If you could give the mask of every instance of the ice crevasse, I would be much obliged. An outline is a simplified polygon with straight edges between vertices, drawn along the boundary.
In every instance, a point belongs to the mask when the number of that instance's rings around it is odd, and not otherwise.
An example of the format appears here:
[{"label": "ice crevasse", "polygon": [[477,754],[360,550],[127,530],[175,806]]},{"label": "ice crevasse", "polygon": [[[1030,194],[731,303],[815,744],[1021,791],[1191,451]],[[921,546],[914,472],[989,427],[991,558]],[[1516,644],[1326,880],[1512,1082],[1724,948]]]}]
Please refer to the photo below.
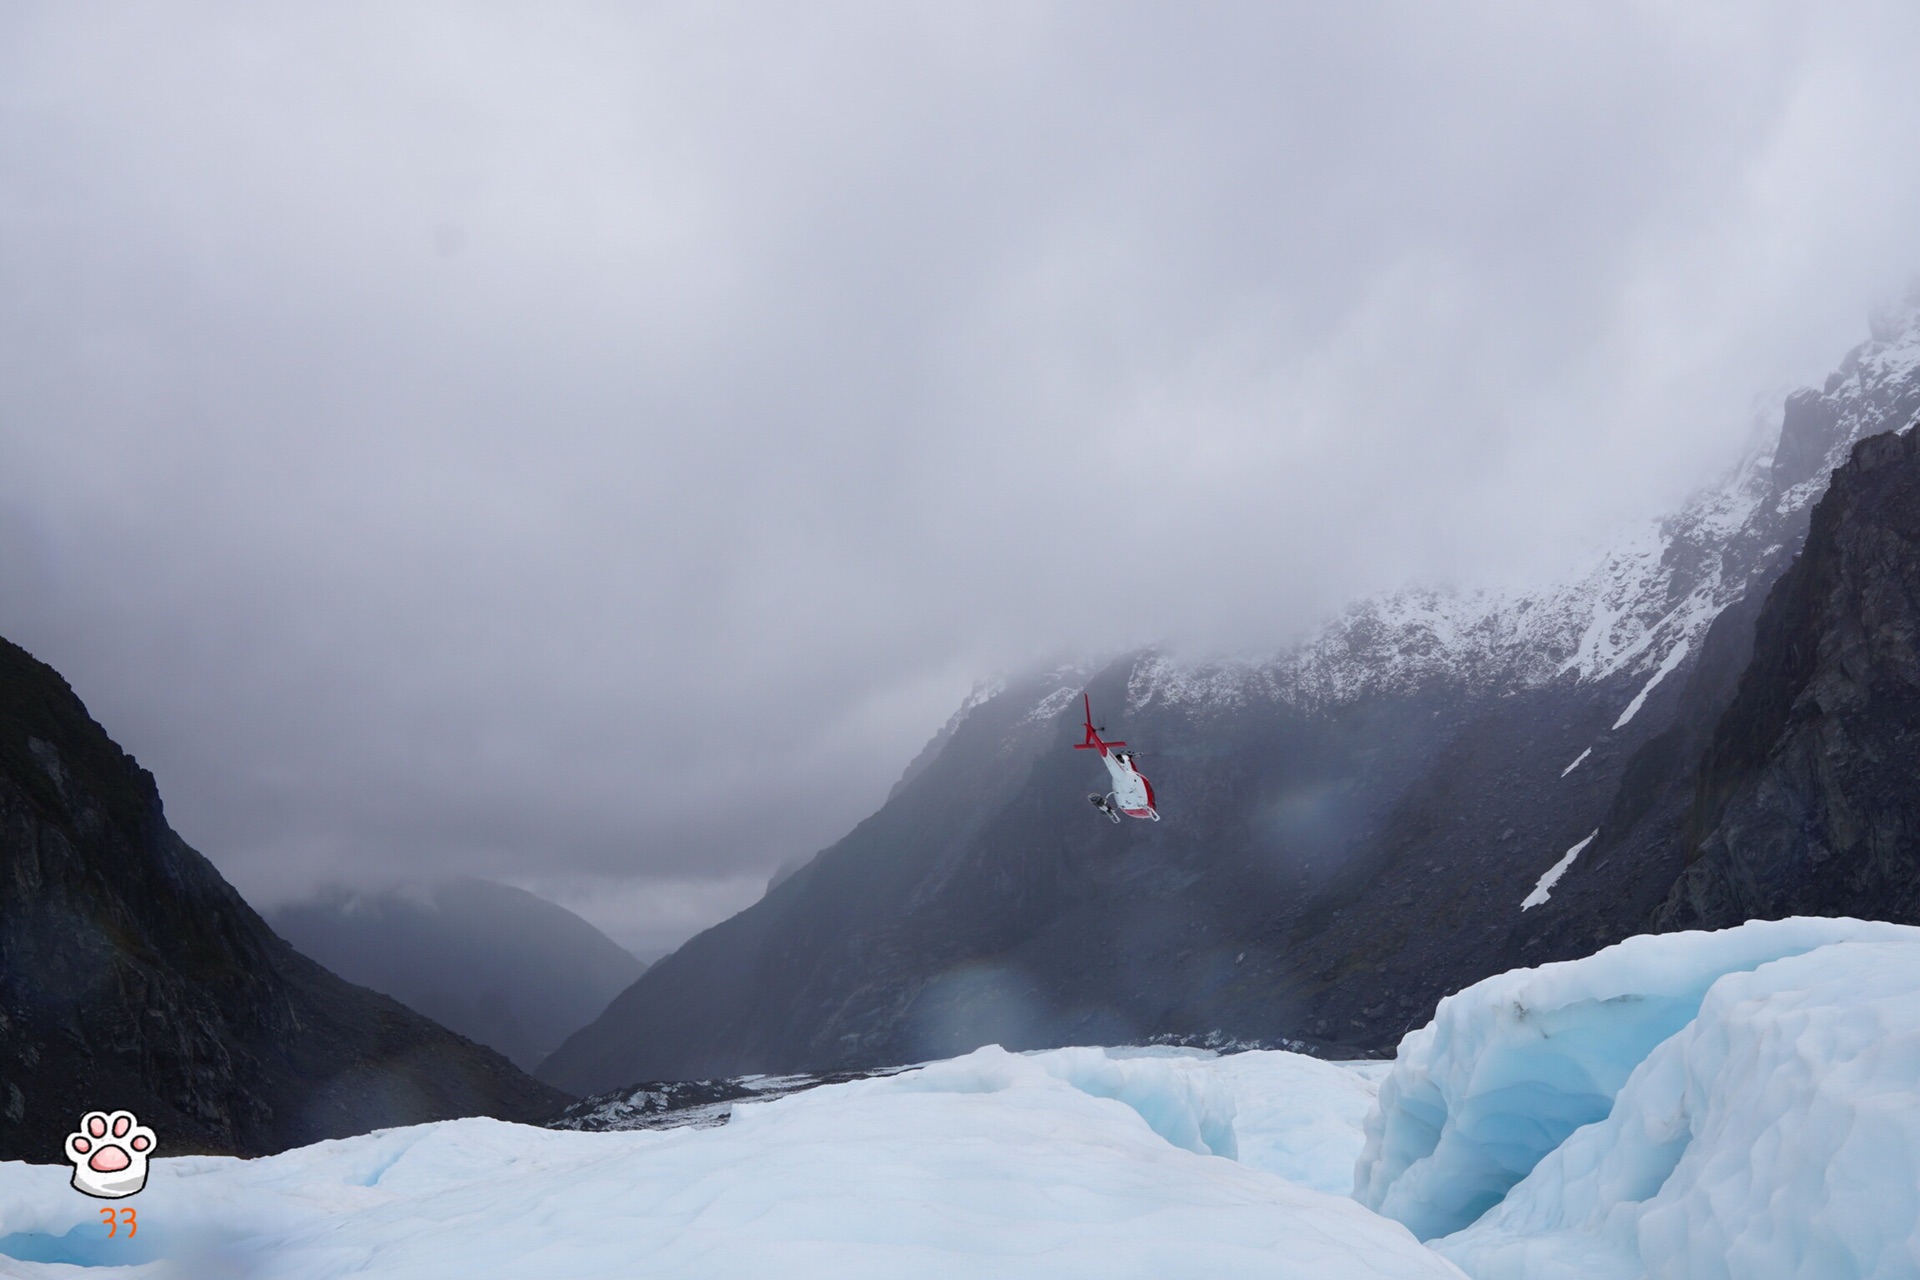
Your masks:
[{"label": "ice crevasse", "polygon": [[1379,1096],[1356,1172],[1356,1199],[1404,1223],[1478,1280],[1514,1277],[1887,1277],[1920,1275],[1920,928],[1842,919],[1791,919],[1715,932],[1638,936],[1583,960],[1500,974],[1443,1001],[1431,1025],[1408,1035]]}]

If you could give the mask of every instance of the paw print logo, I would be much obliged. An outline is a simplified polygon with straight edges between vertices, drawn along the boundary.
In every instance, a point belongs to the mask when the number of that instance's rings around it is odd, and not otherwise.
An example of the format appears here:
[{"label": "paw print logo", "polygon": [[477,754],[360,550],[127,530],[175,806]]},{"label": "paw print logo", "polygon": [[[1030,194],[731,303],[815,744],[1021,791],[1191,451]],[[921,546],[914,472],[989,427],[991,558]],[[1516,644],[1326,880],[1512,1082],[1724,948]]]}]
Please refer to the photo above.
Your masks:
[{"label": "paw print logo", "polygon": [[144,1186],[156,1140],[152,1130],[139,1124],[132,1112],[118,1111],[111,1113],[90,1112],[82,1119],[79,1131],[69,1134],[65,1143],[66,1158],[74,1167],[72,1187],[97,1198],[122,1198],[138,1193]]}]

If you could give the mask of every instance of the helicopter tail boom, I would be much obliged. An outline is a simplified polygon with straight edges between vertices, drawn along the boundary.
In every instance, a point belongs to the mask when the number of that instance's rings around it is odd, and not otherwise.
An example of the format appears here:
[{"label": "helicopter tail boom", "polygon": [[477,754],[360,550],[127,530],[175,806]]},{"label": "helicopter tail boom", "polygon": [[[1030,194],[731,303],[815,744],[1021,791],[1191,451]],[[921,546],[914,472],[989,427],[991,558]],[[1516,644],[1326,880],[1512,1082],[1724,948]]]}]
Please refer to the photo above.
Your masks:
[{"label": "helicopter tail boom", "polygon": [[1098,749],[1104,754],[1109,748],[1121,747],[1127,744],[1123,741],[1108,742],[1101,739],[1091,719],[1090,696],[1083,692],[1083,704],[1085,712],[1085,720],[1084,724],[1085,740],[1080,744],[1075,744],[1074,749]]}]

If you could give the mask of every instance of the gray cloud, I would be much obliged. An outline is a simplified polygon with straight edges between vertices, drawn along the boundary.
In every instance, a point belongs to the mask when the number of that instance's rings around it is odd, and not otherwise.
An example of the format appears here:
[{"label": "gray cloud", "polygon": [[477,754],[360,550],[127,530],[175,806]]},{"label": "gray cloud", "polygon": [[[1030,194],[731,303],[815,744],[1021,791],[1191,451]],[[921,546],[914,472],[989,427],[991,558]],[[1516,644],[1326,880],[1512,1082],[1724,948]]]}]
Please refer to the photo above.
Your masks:
[{"label": "gray cloud", "polygon": [[1909,4],[1150,6],[1011,3],[961,6],[12,6],[0,20],[0,630],[63,669],[105,724],[158,773],[176,824],[250,894],[270,900],[322,878],[457,869],[515,879],[567,900],[635,946],[659,947],[749,899],[774,865],[829,842],[867,811],[976,677],[1050,655],[1163,639],[1198,647],[1274,646],[1350,596],[1412,579],[1529,577],[1560,569],[1621,523],[1663,510],[1735,457],[1767,396],[1823,372],[1920,265],[1919,103],[1906,62],[1920,23]]}]

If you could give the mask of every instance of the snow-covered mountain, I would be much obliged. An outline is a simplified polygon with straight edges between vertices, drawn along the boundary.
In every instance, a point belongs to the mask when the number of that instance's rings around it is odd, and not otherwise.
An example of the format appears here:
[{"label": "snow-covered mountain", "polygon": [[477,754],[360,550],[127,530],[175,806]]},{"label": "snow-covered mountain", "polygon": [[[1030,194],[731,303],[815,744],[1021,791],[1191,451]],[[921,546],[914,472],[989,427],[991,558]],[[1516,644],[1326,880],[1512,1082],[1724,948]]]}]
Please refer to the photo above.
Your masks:
[{"label": "snow-covered mountain", "polygon": [[1128,688],[1131,710],[1158,700],[1226,708],[1262,698],[1333,707],[1383,693],[1410,692],[1437,680],[1501,687],[1538,687],[1570,677],[1590,684],[1624,672],[1663,678],[1681,669],[1718,613],[1750,592],[1757,573],[1771,581],[1777,554],[1795,548],[1805,534],[1807,514],[1859,438],[1905,425],[1920,411],[1920,305],[1911,303],[1875,315],[1870,339],[1849,353],[1821,391],[1801,390],[1786,400],[1777,437],[1671,516],[1626,533],[1569,582],[1538,591],[1412,589],[1357,603],[1304,644],[1274,658],[1194,666],[1157,653],[1139,659]]},{"label": "snow-covered mountain", "polygon": [[[1529,593],[1410,591],[1356,605],[1299,648],[1265,659],[1194,664],[1148,650],[1092,670],[1060,670],[983,689],[915,762],[882,809],[755,905],[663,960],[542,1066],[543,1078],[585,1094],[635,1081],[865,1066],[942,1056],[993,1041],[1022,1046],[1174,1037],[1312,1041],[1328,1052],[1387,1047],[1444,994],[1506,967],[1581,953],[1646,928],[1682,868],[1672,779],[1688,777],[1748,658],[1758,604],[1798,550],[1828,477],[1862,436],[1903,427],[1920,414],[1920,299],[1885,315],[1822,387],[1786,399],[1776,442],[1669,518],[1629,533],[1565,585]],[[1090,819],[1083,795],[1100,780],[1069,750],[1083,687],[1109,724],[1141,748],[1167,821],[1111,828]]]}]

